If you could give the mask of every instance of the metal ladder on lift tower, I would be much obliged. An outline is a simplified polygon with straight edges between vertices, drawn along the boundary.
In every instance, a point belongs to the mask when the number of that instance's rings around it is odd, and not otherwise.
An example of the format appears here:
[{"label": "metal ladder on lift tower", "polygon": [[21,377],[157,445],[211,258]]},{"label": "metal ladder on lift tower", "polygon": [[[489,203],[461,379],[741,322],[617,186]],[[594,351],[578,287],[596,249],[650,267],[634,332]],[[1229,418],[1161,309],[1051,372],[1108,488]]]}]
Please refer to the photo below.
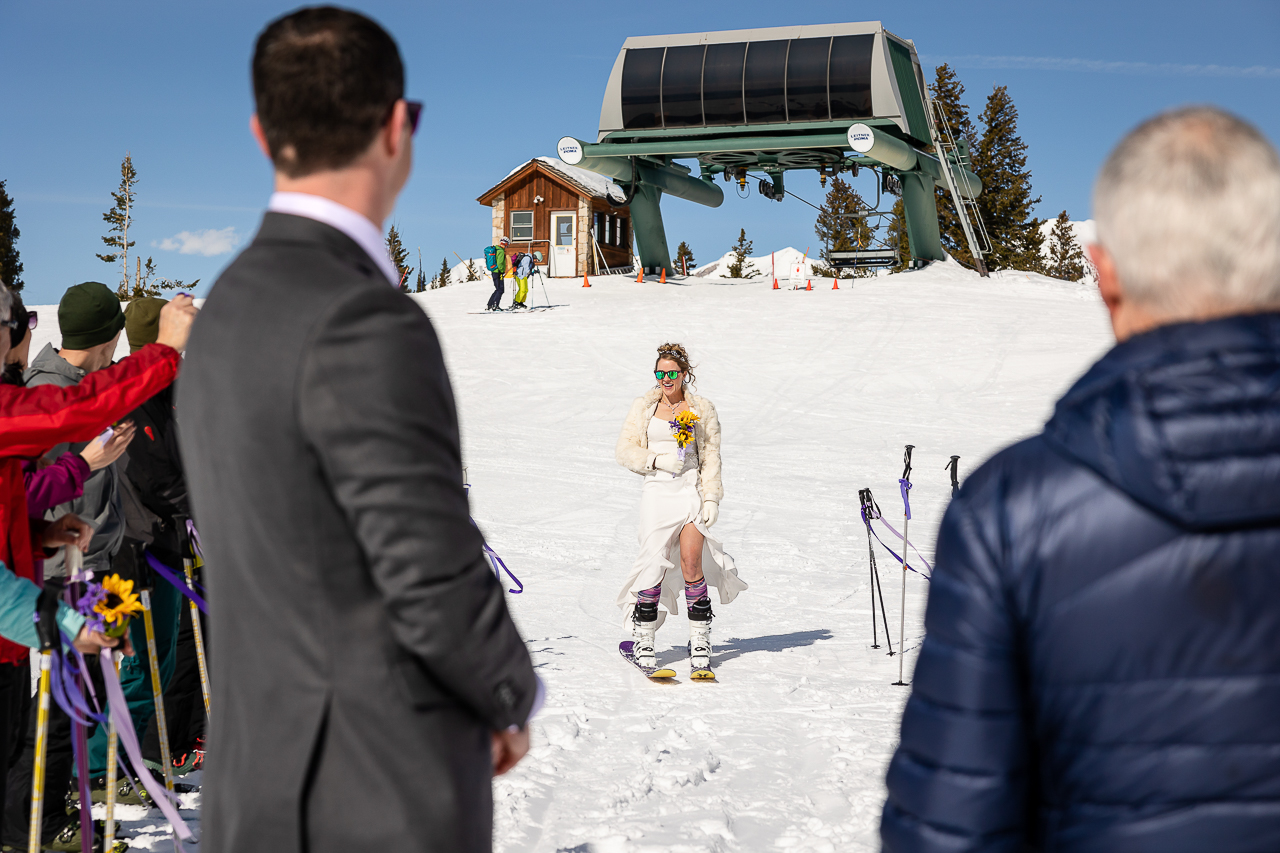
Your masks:
[{"label": "metal ladder on lift tower", "polygon": [[[989,274],[982,256],[991,253],[991,242],[975,200],[972,196],[966,171],[970,165],[963,158],[944,110],[931,98],[926,85],[925,89],[929,110],[929,124],[932,143],[941,163],[945,184],[951,196],[969,248],[978,271],[983,278]],[[965,193],[958,192],[957,181],[964,183]],[[958,172],[952,168],[952,164],[965,167]]]}]

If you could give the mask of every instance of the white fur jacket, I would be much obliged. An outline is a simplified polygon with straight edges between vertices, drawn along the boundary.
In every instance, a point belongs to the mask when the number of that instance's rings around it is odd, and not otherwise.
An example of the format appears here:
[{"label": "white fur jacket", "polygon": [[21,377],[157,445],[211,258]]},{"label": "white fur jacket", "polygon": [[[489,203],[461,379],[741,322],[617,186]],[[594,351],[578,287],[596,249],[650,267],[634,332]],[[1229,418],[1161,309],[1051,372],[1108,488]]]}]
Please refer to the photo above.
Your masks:
[{"label": "white fur jacket", "polygon": [[[688,406],[700,418],[695,426],[695,441],[698,453],[700,486],[704,500],[719,502],[723,496],[720,449],[721,431],[715,407],[709,400],[694,394],[686,387],[684,393]],[[648,425],[656,410],[661,393],[660,389],[655,387],[633,402],[616,446],[616,459],[620,465],[638,474],[645,475],[653,472],[656,455],[647,448]]]}]

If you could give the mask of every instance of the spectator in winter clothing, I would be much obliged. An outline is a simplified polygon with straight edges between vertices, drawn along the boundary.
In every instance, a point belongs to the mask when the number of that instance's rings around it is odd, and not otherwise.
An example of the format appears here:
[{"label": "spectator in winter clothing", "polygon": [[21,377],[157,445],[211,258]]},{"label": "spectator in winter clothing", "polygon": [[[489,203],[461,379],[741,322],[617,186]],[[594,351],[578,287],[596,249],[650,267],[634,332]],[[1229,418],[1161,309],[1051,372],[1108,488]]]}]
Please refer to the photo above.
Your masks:
[{"label": "spectator in winter clothing", "polygon": [[1280,393],[1280,155],[1255,128],[1214,108],[1192,108],[1159,115],[1128,134],[1106,161],[1093,191],[1098,244],[1090,251],[1118,343],[1061,398],[1043,433],[997,454],[967,480],[942,522],[922,644],[896,754],[891,762],[881,832],[885,851],[1259,851],[1280,849],[1280,571]]},{"label": "spectator in winter clothing", "polygon": [[504,279],[507,275],[508,261],[506,251],[510,241],[505,235],[499,241],[499,245],[496,247],[495,264],[491,274],[495,288],[486,305],[486,310],[498,310],[504,291]]},{"label": "spectator in winter clothing", "polygon": [[533,268],[533,256],[528,253],[519,253],[515,265],[515,278],[517,285],[517,290],[512,307],[521,308],[527,308],[526,301],[528,290],[528,284]]},{"label": "spectator in winter clothing", "polygon": [[[59,442],[88,439],[169,382],[176,372],[194,311],[190,299],[182,298],[169,314],[158,346],[86,378],[81,385],[67,389],[51,386],[28,389],[0,383],[0,562],[0,634],[8,639],[0,641],[0,787],[4,784],[15,741],[19,746],[22,709],[31,696],[26,647],[38,645],[32,617],[39,589],[32,582],[34,561],[48,555],[48,549],[70,543],[87,548],[93,528],[73,515],[65,515],[53,523],[29,519],[20,458],[36,456]],[[85,629],[83,617],[61,604],[59,622],[84,653],[120,642]],[[19,325],[8,313],[8,292],[0,287],[0,316],[13,328]],[[12,339],[0,334],[0,361],[7,355]],[[25,848],[25,817],[15,827]]]},{"label": "spectator in winter clothing", "polygon": [[[87,282],[68,288],[59,305],[59,326],[63,337],[60,351],[49,344],[34,358],[24,377],[28,388],[51,384],[65,388],[77,384],[87,375],[110,365],[125,321],[118,298],[106,285],[98,282]],[[123,539],[124,521],[117,466],[113,463],[92,474],[85,482],[81,497],[50,511],[50,520],[66,513],[74,514],[90,523],[96,531],[84,561],[85,570],[107,570]],[[80,452],[86,443],[60,444],[45,456],[54,460],[64,452]],[[58,554],[45,563],[45,576],[63,575],[62,555]]]},{"label": "spectator in winter clothing", "polygon": [[[126,513],[125,540],[113,563],[113,569],[123,577],[137,578],[139,586],[150,586],[158,666],[163,690],[167,691],[175,668],[175,656],[183,599],[175,586],[154,577],[145,564],[144,552],[180,574],[183,569],[179,527],[190,515],[186,485],[179,455],[173,409],[173,385],[160,391],[130,415],[139,430],[123,462],[120,486],[132,504]],[[155,711],[144,625],[137,619],[130,626],[136,655],[121,664],[120,683],[140,742],[144,740]],[[131,351],[136,352],[157,338],[160,312],[167,301],[153,297],[131,300],[125,313],[125,327]],[[90,774],[96,776],[106,771],[107,733],[101,726],[90,741]]]},{"label": "spectator in winter clothing", "polygon": [[271,23],[258,39],[253,61],[254,135],[275,167],[275,191],[256,238],[221,275],[207,298],[177,390],[179,431],[192,502],[210,566],[212,687],[211,754],[204,771],[202,853],[291,850],[337,853],[353,850],[413,850],[422,853],[484,853],[492,848],[492,776],[510,769],[525,753],[539,683],[496,579],[483,558],[483,538],[468,516],[454,398],[438,341],[427,315],[398,289],[382,241],[382,227],[409,175],[417,104],[404,100],[404,72],[395,42],[377,24],[356,12],[323,7],[301,9]]}]

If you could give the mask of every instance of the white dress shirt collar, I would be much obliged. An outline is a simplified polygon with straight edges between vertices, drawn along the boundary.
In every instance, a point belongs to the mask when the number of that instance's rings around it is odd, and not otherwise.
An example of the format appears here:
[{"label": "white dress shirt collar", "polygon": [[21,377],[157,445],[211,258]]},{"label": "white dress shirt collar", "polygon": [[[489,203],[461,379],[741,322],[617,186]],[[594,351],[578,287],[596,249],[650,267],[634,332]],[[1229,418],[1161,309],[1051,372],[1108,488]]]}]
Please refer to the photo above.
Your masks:
[{"label": "white dress shirt collar", "polygon": [[300,216],[324,223],[338,230],[356,242],[377,265],[392,284],[398,286],[400,277],[387,254],[380,229],[370,220],[356,211],[330,199],[311,194],[294,192],[274,192],[269,199],[267,211]]}]

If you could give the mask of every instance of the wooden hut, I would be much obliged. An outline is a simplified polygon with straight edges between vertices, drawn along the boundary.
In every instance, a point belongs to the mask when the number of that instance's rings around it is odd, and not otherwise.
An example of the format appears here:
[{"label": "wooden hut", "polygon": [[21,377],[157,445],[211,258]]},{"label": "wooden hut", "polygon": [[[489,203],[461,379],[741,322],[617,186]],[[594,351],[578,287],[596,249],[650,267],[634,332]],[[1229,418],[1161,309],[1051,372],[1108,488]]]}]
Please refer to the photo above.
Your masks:
[{"label": "wooden hut", "polygon": [[608,269],[631,269],[633,262],[630,214],[623,191],[608,178],[549,157],[539,157],[525,163],[479,197],[477,202],[492,209],[492,243],[496,245],[501,236],[508,236],[515,251],[542,252],[545,274],[555,277],[579,277],[587,273],[599,274]]}]

